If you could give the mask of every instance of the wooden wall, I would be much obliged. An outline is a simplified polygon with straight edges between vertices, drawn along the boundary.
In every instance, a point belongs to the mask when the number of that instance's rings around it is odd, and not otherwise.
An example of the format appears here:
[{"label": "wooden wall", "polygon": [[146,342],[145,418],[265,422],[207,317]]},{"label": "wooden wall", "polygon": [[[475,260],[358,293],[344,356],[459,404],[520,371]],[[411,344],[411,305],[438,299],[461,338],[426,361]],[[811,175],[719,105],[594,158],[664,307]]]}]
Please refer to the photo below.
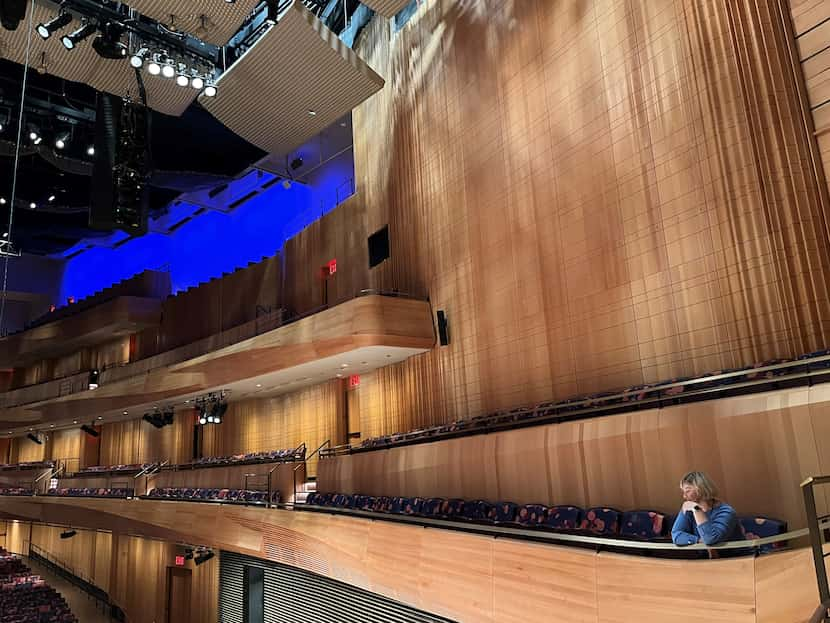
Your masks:
[{"label": "wooden wall", "polygon": [[[184,553],[180,546],[155,540],[87,530],[77,530],[77,536],[63,541],[58,535],[66,528],[32,524],[32,542],[62,564],[109,593],[112,600],[125,610],[129,623],[153,623],[167,620],[165,611],[167,594],[166,577],[168,567],[174,565],[175,555]],[[218,557],[197,567],[189,560],[185,568],[192,571],[190,618],[180,623],[205,623],[218,621]],[[7,525],[7,537],[18,543],[24,534],[28,540],[29,523],[19,522],[12,531]]]},{"label": "wooden wall", "polygon": [[195,411],[188,409],[176,410],[173,425],[158,429],[140,419],[107,424],[101,427],[99,464],[106,465],[133,464],[167,460],[174,464],[189,462],[193,455],[193,427],[195,420]]},{"label": "wooden wall", "polygon": [[[828,229],[823,177],[807,165],[814,140],[806,127],[779,3],[662,0],[658,2],[456,2],[429,0],[399,33],[378,18],[364,30],[355,47],[386,80],[386,88],[354,112],[357,196],[285,245],[286,295],[298,309],[312,309],[321,302],[315,267],[336,256],[339,270],[329,281],[329,291],[344,295],[357,284],[429,295],[434,308],[447,310],[452,344],[384,371],[360,387],[360,404],[377,422],[363,432],[375,434],[537,401],[660,380],[809,352],[828,344]],[[392,249],[390,260],[370,271],[366,263],[365,236],[388,223]]]},{"label": "wooden wall", "polygon": [[[333,492],[514,501],[518,503],[571,504],[583,507],[610,506],[623,510],[646,508],[675,514],[681,502],[678,487],[681,476],[690,469],[706,470],[721,487],[721,495],[742,514],[771,516],[787,520],[793,530],[806,526],[800,483],[807,476],[830,473],[830,454],[827,441],[830,437],[830,384],[693,404],[429,443],[326,459],[318,465],[318,491]],[[819,489],[816,501],[822,513],[827,512],[829,499]]]},{"label": "wooden wall", "polygon": [[14,387],[18,387],[41,383],[74,374],[78,372],[96,369],[102,370],[106,367],[122,364],[130,361],[130,337],[123,337],[96,347],[84,348],[72,354],[54,359],[45,360],[24,368],[16,369],[13,383]]},{"label": "wooden wall", "polygon": [[5,534],[5,544],[2,546],[9,552],[22,555],[28,555],[30,532],[30,524],[26,522],[11,520],[2,522],[2,527]]},{"label": "wooden wall", "polygon": [[830,70],[830,48],[827,43],[830,39],[830,4],[824,0],[789,0],[790,12],[798,59],[803,73],[807,107],[817,141],[819,154],[814,164],[818,167],[823,168],[826,180],[830,180]]},{"label": "wooden wall", "polygon": [[257,310],[275,310],[281,306],[281,296],[282,280],[280,255],[274,255],[261,261],[188,289],[164,300],[162,311],[162,320],[159,327],[145,330],[137,336],[136,358],[141,359],[221,332],[254,319],[259,315]]},{"label": "wooden wall", "polygon": [[[334,445],[345,442],[345,422],[344,418],[342,381],[334,380],[293,393],[267,399],[249,400],[230,404],[221,426],[208,426],[204,428],[203,456],[225,456],[234,454],[296,447],[305,442],[310,453],[328,439]],[[309,464],[309,473],[315,473],[316,456]]]},{"label": "wooden wall", "polygon": [[75,575],[91,582],[105,591],[109,591],[110,581],[112,542],[112,533],[78,530],[76,536],[70,539],[61,539],[60,534],[67,528],[38,524],[32,524],[32,544],[49,554],[50,558],[72,571]]}]

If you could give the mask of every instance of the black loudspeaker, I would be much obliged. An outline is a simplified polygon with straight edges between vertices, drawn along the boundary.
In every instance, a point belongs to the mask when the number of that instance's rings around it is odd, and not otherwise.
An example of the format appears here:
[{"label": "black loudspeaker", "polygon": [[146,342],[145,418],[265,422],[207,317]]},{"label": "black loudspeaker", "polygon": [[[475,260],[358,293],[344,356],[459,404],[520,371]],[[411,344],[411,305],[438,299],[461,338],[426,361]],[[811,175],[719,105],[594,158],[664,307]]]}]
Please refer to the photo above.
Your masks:
[{"label": "black loudspeaker", "polygon": [[369,268],[373,268],[390,257],[390,247],[389,230],[388,225],[368,237]]},{"label": "black loudspeaker", "polygon": [[437,320],[439,340],[441,346],[445,346],[449,345],[449,330],[447,317],[444,310],[437,310]]},{"label": "black loudspeaker", "polygon": [[17,29],[20,23],[25,16],[28,0],[0,0],[0,23],[5,29],[13,31]]},{"label": "black loudspeaker", "polygon": [[246,623],[264,623],[264,569],[245,565],[243,574],[244,582],[243,594],[244,596],[243,609],[243,621]]},{"label": "black loudspeaker", "polygon": [[132,235],[147,233],[149,199],[149,187],[147,182],[151,166],[149,154],[150,114],[145,107],[124,102],[119,98],[103,93],[98,96],[95,141],[95,160],[93,170],[89,227],[109,231],[118,227]]}]

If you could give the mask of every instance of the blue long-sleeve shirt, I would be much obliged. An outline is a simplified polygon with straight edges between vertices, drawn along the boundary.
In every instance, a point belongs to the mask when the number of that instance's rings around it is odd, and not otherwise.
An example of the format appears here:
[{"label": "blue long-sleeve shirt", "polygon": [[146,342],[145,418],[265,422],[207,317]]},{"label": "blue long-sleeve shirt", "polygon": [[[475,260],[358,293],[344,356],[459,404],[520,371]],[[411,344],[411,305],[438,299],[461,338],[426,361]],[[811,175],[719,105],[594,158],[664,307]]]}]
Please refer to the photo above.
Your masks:
[{"label": "blue long-sleeve shirt", "polygon": [[724,541],[743,540],[743,536],[738,523],[736,511],[729,505],[725,503],[720,503],[706,513],[709,521],[699,526],[694,517],[694,513],[690,511],[679,513],[672,528],[672,540],[677,545],[689,545],[696,544],[700,540],[707,545],[712,545]]}]

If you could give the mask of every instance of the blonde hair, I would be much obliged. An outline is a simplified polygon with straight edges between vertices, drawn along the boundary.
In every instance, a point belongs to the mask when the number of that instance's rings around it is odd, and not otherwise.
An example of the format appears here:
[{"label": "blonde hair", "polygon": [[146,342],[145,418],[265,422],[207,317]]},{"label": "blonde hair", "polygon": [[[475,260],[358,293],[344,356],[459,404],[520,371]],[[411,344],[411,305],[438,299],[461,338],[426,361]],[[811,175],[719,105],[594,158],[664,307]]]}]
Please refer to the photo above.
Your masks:
[{"label": "blonde hair", "polygon": [[686,484],[696,486],[702,499],[716,501],[718,494],[718,490],[715,484],[704,472],[696,471],[691,471],[684,475],[681,480],[681,485]]}]

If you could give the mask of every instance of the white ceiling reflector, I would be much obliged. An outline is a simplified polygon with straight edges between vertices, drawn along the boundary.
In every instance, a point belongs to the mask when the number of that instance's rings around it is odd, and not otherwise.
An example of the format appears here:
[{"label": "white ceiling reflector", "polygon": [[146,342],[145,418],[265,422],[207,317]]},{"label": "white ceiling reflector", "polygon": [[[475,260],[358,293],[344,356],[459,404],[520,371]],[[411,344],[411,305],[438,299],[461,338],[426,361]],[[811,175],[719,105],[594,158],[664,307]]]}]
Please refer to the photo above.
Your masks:
[{"label": "white ceiling reflector", "polygon": [[336,121],[382,88],[385,82],[351,49],[298,2],[294,2],[254,45],[217,80],[218,96],[211,98],[200,96],[200,103],[230,129],[253,144],[270,153],[284,153],[302,144]]}]

